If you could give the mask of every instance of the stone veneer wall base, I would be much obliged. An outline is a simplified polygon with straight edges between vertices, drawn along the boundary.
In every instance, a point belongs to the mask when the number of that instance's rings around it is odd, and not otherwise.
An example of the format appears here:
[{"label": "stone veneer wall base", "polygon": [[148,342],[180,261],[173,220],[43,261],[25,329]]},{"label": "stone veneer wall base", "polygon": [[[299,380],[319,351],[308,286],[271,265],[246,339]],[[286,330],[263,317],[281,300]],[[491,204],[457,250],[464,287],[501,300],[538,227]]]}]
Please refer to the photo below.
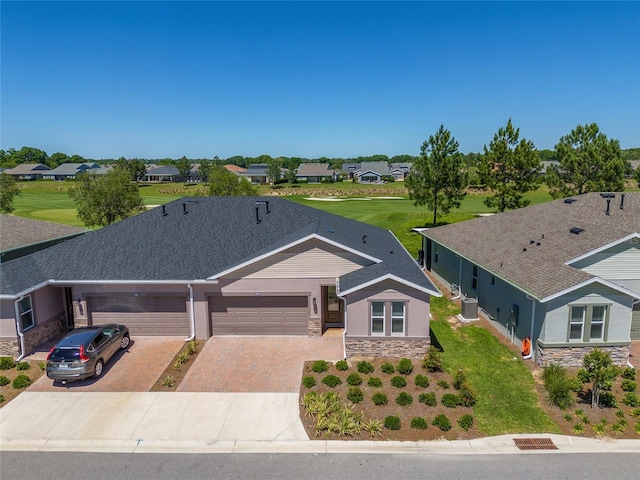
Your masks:
[{"label": "stone veneer wall base", "polygon": [[4,339],[0,341],[0,356],[10,356],[14,358],[18,357],[20,353],[19,340],[17,339]]},{"label": "stone veneer wall base", "polygon": [[62,313],[45,322],[34,327],[24,333],[25,337],[25,348],[26,354],[33,353],[38,346],[59,335],[66,331],[66,323],[64,313]]},{"label": "stone veneer wall base", "polygon": [[321,337],[322,335],[321,319],[319,318],[315,318],[313,319],[309,319],[308,322],[308,336],[311,337]]},{"label": "stone veneer wall base", "polygon": [[346,351],[347,357],[380,357],[403,358],[422,358],[430,347],[430,339],[412,339],[390,338],[357,339],[346,338]]},{"label": "stone veneer wall base", "polygon": [[[592,351],[594,347],[589,346],[561,347],[543,347],[538,344],[536,354],[536,363],[542,367],[552,364],[556,364],[566,367],[582,367],[583,357]],[[629,359],[630,346],[598,346],[602,351],[609,352],[614,363],[619,366],[626,367]]]}]

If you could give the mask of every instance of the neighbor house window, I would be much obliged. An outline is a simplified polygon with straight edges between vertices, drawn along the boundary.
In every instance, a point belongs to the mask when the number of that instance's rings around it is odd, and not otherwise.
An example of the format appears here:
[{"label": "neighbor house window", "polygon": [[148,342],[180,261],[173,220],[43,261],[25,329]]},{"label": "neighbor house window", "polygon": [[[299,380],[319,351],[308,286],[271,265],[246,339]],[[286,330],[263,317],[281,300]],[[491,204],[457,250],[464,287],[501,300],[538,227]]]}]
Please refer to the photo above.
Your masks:
[{"label": "neighbor house window", "polygon": [[22,331],[27,330],[35,325],[34,321],[32,305],[31,300],[31,294],[19,301],[19,308],[21,325]]},{"label": "neighbor house window", "polygon": [[371,302],[371,333],[374,335],[384,335],[384,330],[385,308],[384,302]]},{"label": "neighbor house window", "polygon": [[405,328],[405,302],[391,302],[391,335],[403,335]]},{"label": "neighbor house window", "polygon": [[438,263],[438,244],[434,244],[434,263]]},{"label": "neighbor house window", "polygon": [[472,277],[471,288],[473,291],[477,291],[478,283],[478,267],[475,265],[473,265],[472,270]]},{"label": "neighbor house window", "polygon": [[571,308],[569,332],[569,340],[581,341],[583,337],[583,331],[585,320],[586,306],[572,306]]}]

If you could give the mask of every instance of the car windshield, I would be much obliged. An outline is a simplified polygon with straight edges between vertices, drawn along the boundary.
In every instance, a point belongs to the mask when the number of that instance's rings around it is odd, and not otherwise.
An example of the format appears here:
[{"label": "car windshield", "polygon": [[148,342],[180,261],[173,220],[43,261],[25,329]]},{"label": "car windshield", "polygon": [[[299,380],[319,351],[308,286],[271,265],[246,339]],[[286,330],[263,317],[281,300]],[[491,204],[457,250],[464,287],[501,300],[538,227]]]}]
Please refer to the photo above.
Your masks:
[{"label": "car windshield", "polygon": [[80,357],[80,353],[79,349],[75,348],[57,348],[52,351],[50,356],[50,360],[58,360],[58,361],[62,360],[69,361],[78,359]]}]

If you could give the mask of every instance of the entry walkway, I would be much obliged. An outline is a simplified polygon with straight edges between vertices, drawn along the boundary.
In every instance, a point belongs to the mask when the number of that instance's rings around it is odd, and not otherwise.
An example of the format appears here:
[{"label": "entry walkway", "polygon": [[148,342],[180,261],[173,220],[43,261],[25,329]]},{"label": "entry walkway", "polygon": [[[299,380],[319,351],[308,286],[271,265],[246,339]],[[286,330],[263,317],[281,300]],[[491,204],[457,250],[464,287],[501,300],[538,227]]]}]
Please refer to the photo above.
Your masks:
[{"label": "entry walkway", "polygon": [[177,391],[182,392],[266,392],[299,393],[304,361],[319,360],[335,361],[343,357],[342,336],[326,335],[318,338],[287,336],[235,336],[211,337],[207,342],[180,384]]}]

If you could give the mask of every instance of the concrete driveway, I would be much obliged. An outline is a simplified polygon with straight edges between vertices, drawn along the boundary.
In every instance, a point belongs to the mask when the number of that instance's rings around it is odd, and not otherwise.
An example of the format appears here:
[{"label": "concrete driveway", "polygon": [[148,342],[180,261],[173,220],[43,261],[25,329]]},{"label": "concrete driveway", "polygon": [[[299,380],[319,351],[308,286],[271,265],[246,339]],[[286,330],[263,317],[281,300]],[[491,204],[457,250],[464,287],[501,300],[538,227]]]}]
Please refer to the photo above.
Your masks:
[{"label": "concrete driveway", "polygon": [[283,336],[238,336],[210,337],[178,388],[178,392],[267,392],[298,393],[304,362],[310,360],[324,360],[331,361],[341,359],[343,355],[342,335],[337,332],[318,338]]},{"label": "concrete driveway", "polygon": [[29,387],[27,391],[38,392],[55,392],[66,391],[89,392],[148,392],[184,344],[184,338],[178,337],[133,337],[130,347],[126,350],[118,352],[105,366],[102,376],[98,379],[89,379],[63,384],[50,380],[45,375]]}]

